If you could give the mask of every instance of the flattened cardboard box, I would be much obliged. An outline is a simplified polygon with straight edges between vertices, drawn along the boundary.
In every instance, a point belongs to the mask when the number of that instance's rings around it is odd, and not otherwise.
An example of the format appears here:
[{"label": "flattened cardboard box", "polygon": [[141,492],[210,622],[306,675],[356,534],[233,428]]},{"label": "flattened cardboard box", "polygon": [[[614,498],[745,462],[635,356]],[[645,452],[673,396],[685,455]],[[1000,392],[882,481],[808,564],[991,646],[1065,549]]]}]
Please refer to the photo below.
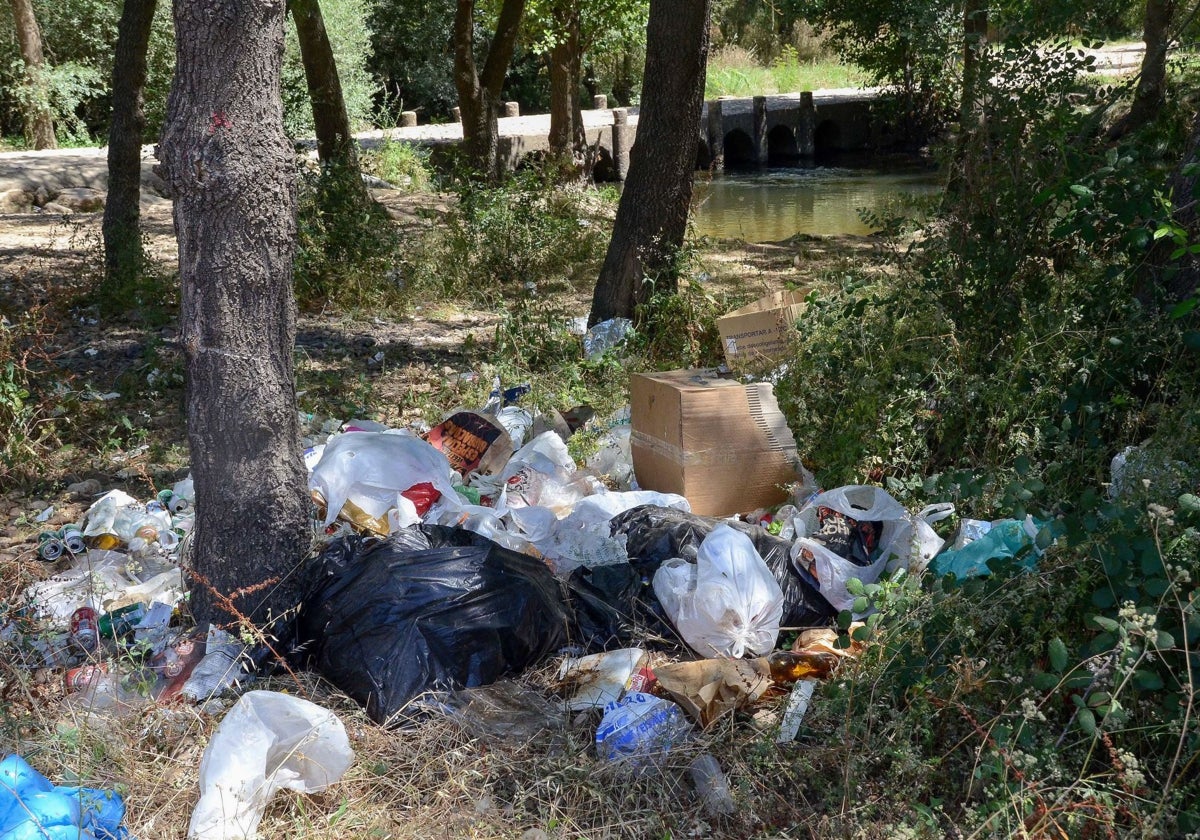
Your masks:
[{"label": "flattened cardboard box", "polygon": [[780,411],[770,383],[745,384],[733,379],[720,379],[715,369],[674,371],[631,375],[631,443],[633,463],[638,484],[645,489],[682,494],[689,499],[693,512],[703,515],[730,515],[785,502],[788,493],[782,486],[798,480],[796,443]]},{"label": "flattened cardboard box", "polygon": [[773,293],[718,319],[717,325],[728,364],[732,367],[755,361],[780,359],[786,355],[791,341],[794,337],[794,323],[804,310],[806,291],[792,291]]}]

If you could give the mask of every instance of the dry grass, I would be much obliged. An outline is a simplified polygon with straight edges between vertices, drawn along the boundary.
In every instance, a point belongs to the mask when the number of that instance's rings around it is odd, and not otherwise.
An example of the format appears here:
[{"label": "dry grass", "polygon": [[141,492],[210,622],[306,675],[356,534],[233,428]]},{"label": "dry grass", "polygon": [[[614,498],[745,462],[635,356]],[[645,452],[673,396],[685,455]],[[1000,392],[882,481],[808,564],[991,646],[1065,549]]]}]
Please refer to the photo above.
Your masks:
[{"label": "dry grass", "polygon": [[[639,775],[596,758],[593,742],[598,712],[564,715],[560,726],[526,738],[474,737],[451,719],[434,715],[408,727],[389,729],[374,724],[355,703],[310,672],[295,678],[272,678],[255,686],[300,695],[336,712],[345,725],[357,759],[340,782],[318,795],[280,794],[270,803],[260,828],[261,838],[495,838],[815,837],[801,826],[811,815],[802,793],[809,783],[798,770],[805,748],[773,744],[774,725],[785,697],[781,694],[760,704],[756,718],[745,712],[725,719],[670,752],[656,771]],[[204,748],[232,698],[203,705],[141,703],[123,715],[89,711],[75,696],[64,697],[60,675],[23,673],[9,660],[2,670],[5,707],[0,749],[19,753],[55,782],[116,789],[124,795],[128,810],[125,823],[135,837],[182,840],[198,795],[198,770]],[[716,754],[727,772],[740,810],[733,817],[710,820],[701,815],[687,771],[688,762],[703,750]],[[524,675],[523,685],[545,692],[553,667]]]}]

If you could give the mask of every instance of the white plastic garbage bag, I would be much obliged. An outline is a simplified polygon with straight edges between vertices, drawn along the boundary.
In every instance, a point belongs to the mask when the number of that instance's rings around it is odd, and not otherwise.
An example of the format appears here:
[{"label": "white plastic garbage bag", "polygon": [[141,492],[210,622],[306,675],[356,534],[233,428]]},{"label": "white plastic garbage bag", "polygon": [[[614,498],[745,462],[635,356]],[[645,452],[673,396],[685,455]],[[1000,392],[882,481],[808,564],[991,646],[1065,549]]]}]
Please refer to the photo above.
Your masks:
[{"label": "white plastic garbage bag", "polygon": [[279,790],[287,789],[305,793],[318,791],[339,780],[354,759],[343,724],[332,712],[301,698],[270,691],[253,691],[243,695],[222,720],[206,748],[199,769],[201,795],[191,819],[187,840],[253,840],[269,799]]},{"label": "white plastic garbage bag", "polygon": [[496,508],[502,511],[521,507],[538,506],[549,508],[558,516],[565,515],[578,501],[599,489],[594,479],[576,473],[576,466],[561,438],[551,430],[534,438],[519,449],[506,464],[500,475],[504,483]]},{"label": "white plastic garbage bag", "polygon": [[417,485],[429,483],[444,496],[454,496],[453,472],[445,455],[422,439],[407,433],[381,432],[352,432],[330,438],[309,479],[309,488],[319,491],[328,508],[323,526],[328,527],[336,518],[347,500],[352,502],[369,516],[382,520],[392,508],[398,511],[392,523],[402,527],[421,521],[414,504],[399,494]]},{"label": "white plastic garbage bag", "polygon": [[686,643],[703,656],[740,658],[746,654],[761,656],[773,650],[779,631],[783,612],[784,596],[779,584],[746,535],[726,525],[719,525],[701,542],[695,566],[679,558],[666,561],[657,571],[652,582],[654,592],[672,622]]},{"label": "white plastic garbage bag", "polygon": [[[846,590],[846,582],[853,577],[867,584],[876,581],[884,572],[903,568],[919,574],[942,547],[945,541],[934,532],[930,524],[950,515],[954,509],[950,504],[931,505],[914,516],[889,494],[879,487],[852,484],[819,494],[792,519],[796,537],[791,550],[792,565],[808,570],[818,582],[821,594],[831,605],[840,610],[850,609],[855,598]],[[868,565],[858,565],[834,552],[812,537],[820,531],[821,509],[834,511],[858,523],[880,523],[878,544]]]}]

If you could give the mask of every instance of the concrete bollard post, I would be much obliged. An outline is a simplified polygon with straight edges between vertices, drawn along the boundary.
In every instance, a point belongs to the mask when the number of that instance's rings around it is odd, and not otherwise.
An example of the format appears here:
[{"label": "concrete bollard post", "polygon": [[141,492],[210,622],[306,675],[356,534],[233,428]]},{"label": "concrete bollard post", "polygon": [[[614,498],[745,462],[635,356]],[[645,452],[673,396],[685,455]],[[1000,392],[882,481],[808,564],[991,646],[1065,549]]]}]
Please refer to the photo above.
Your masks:
[{"label": "concrete bollard post", "polygon": [[797,148],[800,156],[804,158],[811,158],[815,156],[815,141],[816,119],[814,99],[812,91],[805,91],[800,94],[800,105],[799,118],[796,133]]},{"label": "concrete bollard post", "polygon": [[518,117],[520,114],[520,110],[519,103],[514,101],[511,101],[503,103],[503,109],[502,116],[507,117]]},{"label": "concrete bollard post", "polygon": [[752,117],[753,121],[753,139],[757,163],[761,166],[767,165],[769,158],[769,143],[767,133],[767,105],[765,96],[754,96],[753,101]]},{"label": "concrete bollard post", "polygon": [[461,114],[461,108],[457,106],[453,106],[451,110],[453,120],[458,123],[461,123],[462,119]]},{"label": "concrete bollard post", "polygon": [[635,130],[628,123],[628,108],[617,108],[613,110],[612,141],[612,157],[617,179],[621,181],[625,180],[629,170],[631,148],[635,137]]},{"label": "concrete bollard post", "polygon": [[724,148],[723,144],[724,138],[722,104],[720,99],[708,101],[707,138],[711,161],[711,169],[716,172],[724,171]]},{"label": "concrete bollard post", "polygon": [[592,106],[594,110],[604,110],[608,108],[607,96],[604,94],[593,95]]},{"label": "concrete bollard post", "polygon": [[417,113],[414,111],[402,111],[400,117],[400,127],[415,127],[418,123]]}]

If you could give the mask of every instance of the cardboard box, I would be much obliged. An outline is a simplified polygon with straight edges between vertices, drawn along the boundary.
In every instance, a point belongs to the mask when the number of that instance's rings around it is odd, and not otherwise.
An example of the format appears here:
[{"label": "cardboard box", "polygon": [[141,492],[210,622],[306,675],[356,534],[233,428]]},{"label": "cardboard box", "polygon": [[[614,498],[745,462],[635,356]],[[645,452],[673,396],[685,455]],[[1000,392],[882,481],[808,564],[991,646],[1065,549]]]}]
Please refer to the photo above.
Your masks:
[{"label": "cardboard box", "polygon": [[785,502],[788,493],[782,486],[798,480],[796,444],[777,403],[770,383],[744,384],[734,379],[720,379],[715,369],[636,374],[631,377],[631,450],[637,482],[644,489],[682,494],[688,499],[694,512],[703,515],[730,515]]},{"label": "cardboard box", "polygon": [[780,359],[786,356],[790,343],[794,338],[794,323],[803,311],[806,292],[802,291],[773,293],[718,319],[717,325],[728,364],[733,367],[750,363]]}]

